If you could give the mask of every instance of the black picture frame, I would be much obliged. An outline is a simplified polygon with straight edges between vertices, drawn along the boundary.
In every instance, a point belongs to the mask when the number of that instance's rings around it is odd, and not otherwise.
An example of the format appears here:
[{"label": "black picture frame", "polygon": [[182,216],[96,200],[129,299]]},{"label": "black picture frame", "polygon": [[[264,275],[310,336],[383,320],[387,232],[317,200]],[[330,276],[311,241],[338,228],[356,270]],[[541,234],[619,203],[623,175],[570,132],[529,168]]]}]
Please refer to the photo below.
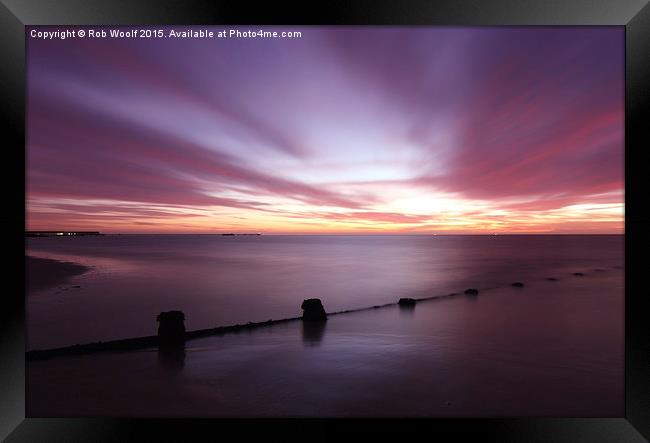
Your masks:
[{"label": "black picture frame", "polygon": [[[417,430],[433,440],[443,435],[453,435],[455,440],[470,436],[479,441],[576,442],[640,442],[650,437],[650,329],[644,317],[648,312],[649,296],[643,285],[645,247],[650,246],[650,213],[643,189],[648,180],[645,171],[644,152],[650,145],[648,126],[642,116],[648,114],[650,65],[650,6],[646,0],[565,0],[561,1],[517,0],[475,0],[417,1],[337,0],[297,3],[229,1],[131,0],[0,0],[1,103],[4,125],[5,170],[25,170],[25,44],[24,27],[32,25],[131,24],[380,25],[604,25],[625,26],[626,39],[625,164],[625,211],[626,283],[625,416],[609,418],[521,418],[412,420],[408,423],[389,420],[362,422],[366,439],[379,432],[385,437],[409,438],[409,434]],[[189,441],[225,438],[233,430],[240,435],[256,430],[268,431],[266,438],[275,438],[273,431],[282,431],[284,439],[295,435],[304,438],[339,438],[337,422],[320,420],[264,421],[261,426],[251,426],[238,420],[178,419],[133,420],[109,418],[51,419],[25,418],[25,387],[24,292],[23,284],[16,278],[19,284],[15,290],[5,290],[1,298],[0,351],[0,437],[11,441]],[[24,275],[24,262],[16,259],[24,246],[25,213],[24,186],[18,185],[20,172],[15,183],[7,186],[4,221],[11,224],[5,228],[14,234],[4,240],[13,269],[7,275]]]}]

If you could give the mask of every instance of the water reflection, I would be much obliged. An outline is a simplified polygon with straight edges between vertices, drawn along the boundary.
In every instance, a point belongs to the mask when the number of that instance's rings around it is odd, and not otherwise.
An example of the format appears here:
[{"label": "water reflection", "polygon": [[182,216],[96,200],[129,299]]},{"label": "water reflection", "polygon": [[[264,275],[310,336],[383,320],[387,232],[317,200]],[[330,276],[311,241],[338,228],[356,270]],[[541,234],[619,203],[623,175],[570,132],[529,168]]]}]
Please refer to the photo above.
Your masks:
[{"label": "water reflection", "polygon": [[[80,277],[83,297],[66,297],[65,303],[58,303],[56,297],[27,297],[29,348],[52,348],[74,344],[142,335],[141,319],[150,317],[153,306],[181,306],[198,328],[293,316],[299,307],[295,294],[305,294],[326,301],[326,309],[335,311],[393,302],[401,297],[438,295],[459,291],[472,285],[479,287],[498,286],[506,277],[531,281],[548,276],[573,278],[568,270],[608,269],[623,262],[624,236],[423,236],[251,236],[237,237],[178,235],[133,235],[80,236],[73,239],[27,238],[27,252],[37,256],[56,258],[95,267],[95,271]],[[119,331],[115,330],[115,322],[105,311],[120,309],[127,299],[129,314],[121,321]]]},{"label": "water reflection", "polygon": [[160,347],[158,350],[158,358],[160,365],[162,368],[171,372],[179,372],[183,370],[185,362],[186,352],[184,343],[180,345]]},{"label": "water reflection", "polygon": [[324,335],[326,327],[327,321],[319,322],[302,321],[302,333],[303,345],[308,346],[316,346],[320,345]]},{"label": "water reflection", "polygon": [[405,317],[413,317],[415,310],[415,305],[399,305],[399,310],[400,316]]}]

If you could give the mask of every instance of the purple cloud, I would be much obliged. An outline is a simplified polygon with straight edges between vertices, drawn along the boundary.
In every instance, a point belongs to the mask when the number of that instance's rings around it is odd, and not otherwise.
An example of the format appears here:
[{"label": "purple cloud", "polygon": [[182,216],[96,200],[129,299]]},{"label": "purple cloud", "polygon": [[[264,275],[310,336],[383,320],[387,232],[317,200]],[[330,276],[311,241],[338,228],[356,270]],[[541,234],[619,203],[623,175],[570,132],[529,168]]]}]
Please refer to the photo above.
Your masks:
[{"label": "purple cloud", "polygon": [[[494,209],[537,215],[579,204],[622,204],[624,119],[624,33],[616,27],[483,28],[475,27],[363,28],[302,28],[302,39],[198,40],[174,39],[106,39],[28,40],[27,179],[29,222],[44,229],[50,223],[90,225],[123,217],[123,226],[155,223],[164,218],[168,227],[179,217],[178,209],[223,208],[233,219],[250,221],[252,213],[286,226],[293,219],[323,222],[407,224],[426,228],[442,213],[405,210],[401,200],[413,195],[426,207],[430,199],[455,199],[467,220],[483,217],[466,202],[480,202]],[[581,224],[580,229],[591,232],[599,227]],[[611,230],[611,216],[600,224]]]}]

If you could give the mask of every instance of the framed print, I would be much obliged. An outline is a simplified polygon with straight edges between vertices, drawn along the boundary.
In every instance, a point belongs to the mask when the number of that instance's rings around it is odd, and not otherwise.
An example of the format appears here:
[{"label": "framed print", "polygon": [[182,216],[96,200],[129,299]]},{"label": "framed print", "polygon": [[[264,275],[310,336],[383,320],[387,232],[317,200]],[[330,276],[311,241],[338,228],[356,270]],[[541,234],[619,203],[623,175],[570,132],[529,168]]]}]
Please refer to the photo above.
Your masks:
[{"label": "framed print", "polygon": [[386,434],[407,426],[423,431],[491,441],[643,441],[648,438],[647,305],[642,281],[649,215],[643,192],[647,130],[641,115],[647,109],[650,8],[643,1],[538,3],[534,2],[338,2],[292,7],[290,15],[279,3],[259,5],[225,2],[2,1],[3,91],[9,168],[23,169],[23,186],[9,186],[16,231],[9,248],[25,258],[7,260],[24,277],[23,292],[7,291],[3,320],[2,437],[10,441],[68,441],[193,440],[244,429],[336,435],[341,419]]}]

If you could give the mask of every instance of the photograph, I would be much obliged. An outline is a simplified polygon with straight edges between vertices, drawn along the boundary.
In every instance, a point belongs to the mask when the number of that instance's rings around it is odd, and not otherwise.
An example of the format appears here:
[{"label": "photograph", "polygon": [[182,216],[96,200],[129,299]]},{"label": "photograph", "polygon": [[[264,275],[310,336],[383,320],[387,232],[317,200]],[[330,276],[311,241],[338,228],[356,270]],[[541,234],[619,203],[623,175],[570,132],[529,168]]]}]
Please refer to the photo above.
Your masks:
[{"label": "photograph", "polygon": [[625,413],[625,28],[620,26],[93,26],[26,26],[25,31],[25,347],[26,417],[622,417]]}]

